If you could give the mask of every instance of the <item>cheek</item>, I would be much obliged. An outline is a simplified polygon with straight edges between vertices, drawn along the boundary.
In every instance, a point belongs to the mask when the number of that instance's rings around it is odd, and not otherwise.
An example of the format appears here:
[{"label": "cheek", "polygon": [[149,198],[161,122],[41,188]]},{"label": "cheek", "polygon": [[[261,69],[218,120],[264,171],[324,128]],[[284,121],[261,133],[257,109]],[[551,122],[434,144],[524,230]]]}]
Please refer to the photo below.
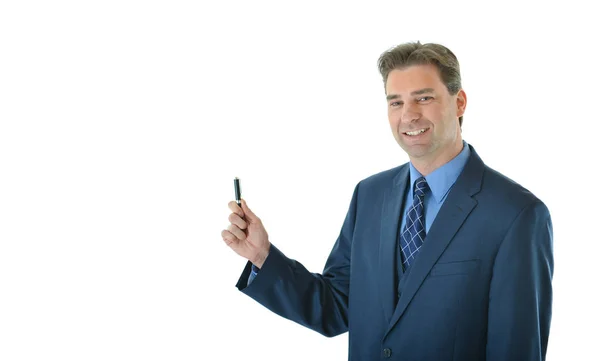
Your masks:
[{"label": "cheek", "polygon": [[433,124],[435,128],[444,128],[447,122],[446,119],[450,118],[447,110],[443,106],[439,104],[431,107],[428,107],[426,111],[423,112],[423,117],[428,120]]},{"label": "cheek", "polygon": [[390,129],[394,137],[394,138],[398,138],[398,132],[399,122],[396,117],[391,116],[388,118]]},{"label": "cheek", "polygon": [[394,127],[393,126],[398,123],[398,117],[395,116],[393,111],[392,110],[388,110],[388,119],[390,126]]},{"label": "cheek", "polygon": [[389,122],[390,122],[391,125],[392,123],[397,124],[401,122],[401,118],[402,112],[401,110],[396,108],[392,108],[388,107],[387,112]]},{"label": "cheek", "polygon": [[423,114],[427,114],[436,119],[439,119],[445,115],[444,113],[445,107],[441,104],[437,103],[433,103],[429,105],[431,106],[425,108],[423,112],[425,113]]}]

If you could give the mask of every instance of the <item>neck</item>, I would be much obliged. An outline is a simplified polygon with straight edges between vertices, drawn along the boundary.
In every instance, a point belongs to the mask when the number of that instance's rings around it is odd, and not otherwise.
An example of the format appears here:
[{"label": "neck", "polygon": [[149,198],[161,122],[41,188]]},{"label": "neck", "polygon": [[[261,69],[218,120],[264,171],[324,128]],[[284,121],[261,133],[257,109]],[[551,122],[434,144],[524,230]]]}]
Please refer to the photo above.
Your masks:
[{"label": "neck", "polygon": [[452,146],[451,148],[447,149],[440,150],[439,153],[426,158],[417,158],[415,159],[411,158],[410,160],[414,167],[424,176],[426,176],[438,168],[442,166],[447,163],[453,159],[462,151],[463,145],[462,138],[458,137],[456,142]]}]

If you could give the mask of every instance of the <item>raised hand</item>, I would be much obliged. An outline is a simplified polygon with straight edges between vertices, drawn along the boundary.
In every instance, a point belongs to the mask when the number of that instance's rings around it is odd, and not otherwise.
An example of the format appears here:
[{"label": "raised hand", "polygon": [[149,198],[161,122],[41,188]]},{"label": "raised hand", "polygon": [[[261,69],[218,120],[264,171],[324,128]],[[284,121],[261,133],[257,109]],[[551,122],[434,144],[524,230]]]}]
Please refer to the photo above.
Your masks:
[{"label": "raised hand", "polygon": [[232,212],[229,217],[230,224],[227,229],[222,231],[221,235],[226,244],[239,255],[247,259],[258,268],[261,268],[269,253],[270,245],[267,233],[259,217],[254,214],[248,207],[244,199],[241,200],[241,209],[235,201],[229,202],[228,206]]}]

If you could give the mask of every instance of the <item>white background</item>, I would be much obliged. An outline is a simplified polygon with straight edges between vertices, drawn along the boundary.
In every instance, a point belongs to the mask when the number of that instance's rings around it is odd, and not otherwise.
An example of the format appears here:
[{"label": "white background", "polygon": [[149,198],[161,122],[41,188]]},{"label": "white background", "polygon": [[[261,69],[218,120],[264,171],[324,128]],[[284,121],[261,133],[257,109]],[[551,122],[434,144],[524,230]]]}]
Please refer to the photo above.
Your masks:
[{"label": "white background", "polygon": [[462,133],[487,164],[522,184],[547,203],[553,217],[555,241],[554,308],[547,360],[586,359],[597,354],[598,324],[597,209],[598,115],[597,18],[582,0],[550,4],[527,1],[474,4],[447,1],[341,2],[230,1],[217,4],[192,1],[119,1],[3,1],[0,6],[0,360],[299,360],[347,359],[347,334],[329,339],[273,314],[234,288],[245,262],[224,244],[219,233],[227,226],[234,176],[241,177],[243,196],[266,225],[272,243],[314,272],[320,272],[340,229],[356,183],[367,176],[408,161],[393,138],[387,120],[383,86],[375,64],[382,51],[406,41],[437,42],[446,45],[459,57],[468,103]]}]

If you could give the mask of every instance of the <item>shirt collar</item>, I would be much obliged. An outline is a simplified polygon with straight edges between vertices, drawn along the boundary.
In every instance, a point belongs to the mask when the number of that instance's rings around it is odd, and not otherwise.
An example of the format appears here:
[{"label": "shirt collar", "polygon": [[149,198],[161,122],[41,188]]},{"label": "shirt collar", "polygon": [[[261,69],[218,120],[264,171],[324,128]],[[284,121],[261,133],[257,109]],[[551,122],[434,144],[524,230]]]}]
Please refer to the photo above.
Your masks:
[{"label": "shirt collar", "polygon": [[[470,155],[470,150],[468,145],[463,139],[463,148],[457,156],[445,164],[435,170],[425,177],[425,178],[435,200],[440,203],[444,200],[448,192],[462,171]],[[414,187],[414,182],[423,175],[414,167],[412,163],[410,163],[410,181],[411,187],[409,193],[412,197],[412,191]]]}]

